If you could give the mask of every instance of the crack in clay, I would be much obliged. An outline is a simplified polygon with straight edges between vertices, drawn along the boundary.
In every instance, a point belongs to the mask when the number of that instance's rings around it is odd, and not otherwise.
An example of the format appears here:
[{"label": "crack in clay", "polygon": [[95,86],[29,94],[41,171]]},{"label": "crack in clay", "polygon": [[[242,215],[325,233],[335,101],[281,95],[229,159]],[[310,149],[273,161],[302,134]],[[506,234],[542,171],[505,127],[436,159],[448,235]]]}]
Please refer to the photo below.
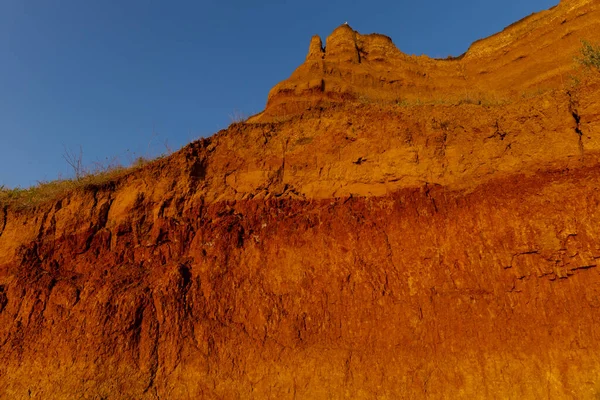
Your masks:
[{"label": "crack in clay", "polygon": [[5,205],[2,209],[2,215],[3,213],[2,221],[2,225],[0,229],[0,236],[1,238],[3,234],[7,224],[8,214],[8,206]]},{"label": "crack in clay", "polygon": [[580,153],[581,161],[583,161],[584,155],[584,146],[582,138],[583,137],[583,133],[581,129],[581,117],[578,112],[576,108],[575,102],[570,91],[566,91],[569,98],[569,110],[576,124],[575,128],[575,132],[578,136],[578,145]]}]

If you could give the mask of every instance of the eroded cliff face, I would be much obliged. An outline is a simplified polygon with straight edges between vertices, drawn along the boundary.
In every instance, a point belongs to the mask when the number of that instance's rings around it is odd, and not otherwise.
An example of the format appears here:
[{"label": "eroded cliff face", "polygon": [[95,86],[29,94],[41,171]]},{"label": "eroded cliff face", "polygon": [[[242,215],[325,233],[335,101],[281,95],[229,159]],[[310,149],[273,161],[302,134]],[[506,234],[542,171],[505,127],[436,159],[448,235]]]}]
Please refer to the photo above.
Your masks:
[{"label": "eroded cliff face", "polygon": [[[441,61],[405,57],[383,35],[360,35],[345,25],[336,30],[324,49],[319,38],[312,39],[306,64],[272,92],[265,112],[103,186],[91,186],[30,210],[0,206],[0,398],[178,399],[193,398],[593,398],[600,394],[600,267],[599,77],[596,71],[572,71],[581,39],[600,23],[596,1],[563,1],[555,9],[530,17],[491,38],[476,43],[461,60]],[[402,62],[427,67],[431,99],[421,102],[392,100],[376,69],[385,64],[395,74],[407,74]],[[473,80],[493,88],[510,75],[520,82],[516,95],[505,92],[495,99],[460,99],[460,79],[437,78],[453,68],[471,71],[484,66],[490,71]],[[517,49],[531,48],[531,42],[562,50],[543,59],[528,52],[522,68],[506,62]],[[409,97],[422,81],[399,86]],[[579,84],[564,83],[570,73],[578,76]],[[562,26],[573,33],[560,40]],[[325,62],[330,70],[310,69]],[[533,84],[538,78],[546,82],[542,88]]]},{"label": "eroded cliff face", "polygon": [[458,58],[432,59],[426,56],[409,56],[397,49],[390,38],[379,34],[361,35],[347,25],[340,26],[326,39],[324,49],[318,36],[312,39],[306,61],[286,80],[275,86],[270,92],[266,110],[252,121],[267,121],[305,112],[306,108],[357,99],[367,102],[392,103],[451,103],[468,100],[489,103],[516,97],[529,93],[563,86],[572,72],[573,50],[580,46],[581,38],[593,40],[600,29],[600,3],[592,0],[566,0],[549,10],[529,16],[493,36],[474,43],[466,53]]}]

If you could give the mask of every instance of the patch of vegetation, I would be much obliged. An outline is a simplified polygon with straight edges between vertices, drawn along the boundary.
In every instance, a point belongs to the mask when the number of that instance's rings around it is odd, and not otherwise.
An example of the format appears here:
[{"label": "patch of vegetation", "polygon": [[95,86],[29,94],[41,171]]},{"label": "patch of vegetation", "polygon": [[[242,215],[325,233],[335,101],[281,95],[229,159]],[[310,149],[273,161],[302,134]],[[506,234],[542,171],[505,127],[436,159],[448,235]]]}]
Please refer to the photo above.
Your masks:
[{"label": "patch of vegetation", "polygon": [[[60,198],[74,191],[81,190],[91,190],[109,185],[129,173],[142,167],[152,161],[144,157],[138,157],[131,162],[129,167],[124,167],[115,159],[109,160],[105,163],[96,162],[90,167],[85,167],[83,161],[83,152],[80,146],[77,152],[65,148],[63,158],[71,168],[74,178],[70,179],[59,179],[51,181],[38,181],[37,185],[26,188],[9,188],[0,184],[0,208],[5,206],[20,210],[29,209]],[[164,158],[164,154],[156,158]]]},{"label": "patch of vegetation", "polygon": [[593,44],[585,40],[582,40],[581,56],[576,60],[581,64],[588,68],[594,68],[600,71],[600,44]]},{"label": "patch of vegetation", "polygon": [[520,95],[522,99],[530,99],[538,97],[543,95],[552,91],[553,89],[549,88],[545,88],[537,87],[539,88],[534,88],[521,92],[521,95]]},{"label": "patch of vegetation", "polygon": [[451,96],[446,98],[430,99],[422,99],[418,98],[410,100],[406,99],[398,99],[390,103],[400,107],[426,106],[437,105],[455,106],[458,105],[477,105],[487,107],[505,105],[510,103],[510,99],[493,95],[475,94],[466,93],[463,95]]},{"label": "patch of vegetation", "polygon": [[72,179],[59,179],[52,181],[40,181],[37,185],[27,188],[21,188],[19,187],[11,189],[0,184],[0,207],[7,206],[11,208],[20,210],[32,208],[47,202],[58,199],[73,191],[91,189],[107,185],[134,169],[134,167],[128,168],[118,167]]}]

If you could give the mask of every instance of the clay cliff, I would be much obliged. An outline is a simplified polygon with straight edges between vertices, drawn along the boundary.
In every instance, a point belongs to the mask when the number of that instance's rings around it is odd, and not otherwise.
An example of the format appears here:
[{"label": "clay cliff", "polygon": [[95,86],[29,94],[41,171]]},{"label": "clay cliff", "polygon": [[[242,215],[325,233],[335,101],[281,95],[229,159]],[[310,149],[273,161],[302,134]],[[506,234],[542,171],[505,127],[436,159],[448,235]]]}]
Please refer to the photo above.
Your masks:
[{"label": "clay cliff", "polygon": [[600,5],[597,1],[571,0],[514,24],[498,34],[473,44],[467,53],[455,59],[439,60],[402,54],[385,35],[362,35],[344,24],[325,40],[311,38],[306,62],[270,92],[265,111],[143,167],[101,184],[92,184],[29,208],[0,203],[0,398],[84,399],[386,398],[595,398],[600,395],[600,138],[600,73],[576,64],[582,39],[595,40],[600,29]]},{"label": "clay cliff", "polygon": [[268,120],[271,115],[290,115],[303,112],[307,107],[352,99],[383,103],[428,102],[439,103],[466,100],[486,102],[498,102],[516,96],[563,86],[566,78],[572,71],[573,49],[579,46],[581,38],[597,38],[598,24],[596,14],[598,5],[589,0],[563,0],[559,5],[550,10],[529,16],[491,37],[474,43],[467,52],[459,57],[440,60],[422,56],[409,56],[397,49],[390,38],[379,34],[361,35],[347,25],[340,26],[328,37],[324,49],[319,36],[313,37],[305,63],[298,68],[289,79],[275,86],[270,92],[266,110],[256,120]]}]

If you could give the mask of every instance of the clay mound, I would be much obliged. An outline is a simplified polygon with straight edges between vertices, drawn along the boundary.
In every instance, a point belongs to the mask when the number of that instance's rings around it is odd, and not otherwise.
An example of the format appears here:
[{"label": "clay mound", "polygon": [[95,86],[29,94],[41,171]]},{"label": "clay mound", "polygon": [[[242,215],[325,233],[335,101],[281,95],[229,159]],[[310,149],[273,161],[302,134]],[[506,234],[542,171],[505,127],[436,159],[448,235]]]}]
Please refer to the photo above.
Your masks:
[{"label": "clay mound", "polygon": [[188,146],[174,154],[102,184],[93,184],[28,209],[0,203],[0,398],[219,399],[244,398],[312,399],[339,398],[597,398],[600,394],[600,263],[600,163],[600,74],[574,63],[583,39],[593,39],[600,23],[599,2],[571,0],[520,21],[495,36],[478,42],[460,59],[438,60],[403,55],[385,35],[361,35],[347,26],[338,27],[323,45],[317,36],[311,39],[307,61],[271,91],[265,112]]}]

